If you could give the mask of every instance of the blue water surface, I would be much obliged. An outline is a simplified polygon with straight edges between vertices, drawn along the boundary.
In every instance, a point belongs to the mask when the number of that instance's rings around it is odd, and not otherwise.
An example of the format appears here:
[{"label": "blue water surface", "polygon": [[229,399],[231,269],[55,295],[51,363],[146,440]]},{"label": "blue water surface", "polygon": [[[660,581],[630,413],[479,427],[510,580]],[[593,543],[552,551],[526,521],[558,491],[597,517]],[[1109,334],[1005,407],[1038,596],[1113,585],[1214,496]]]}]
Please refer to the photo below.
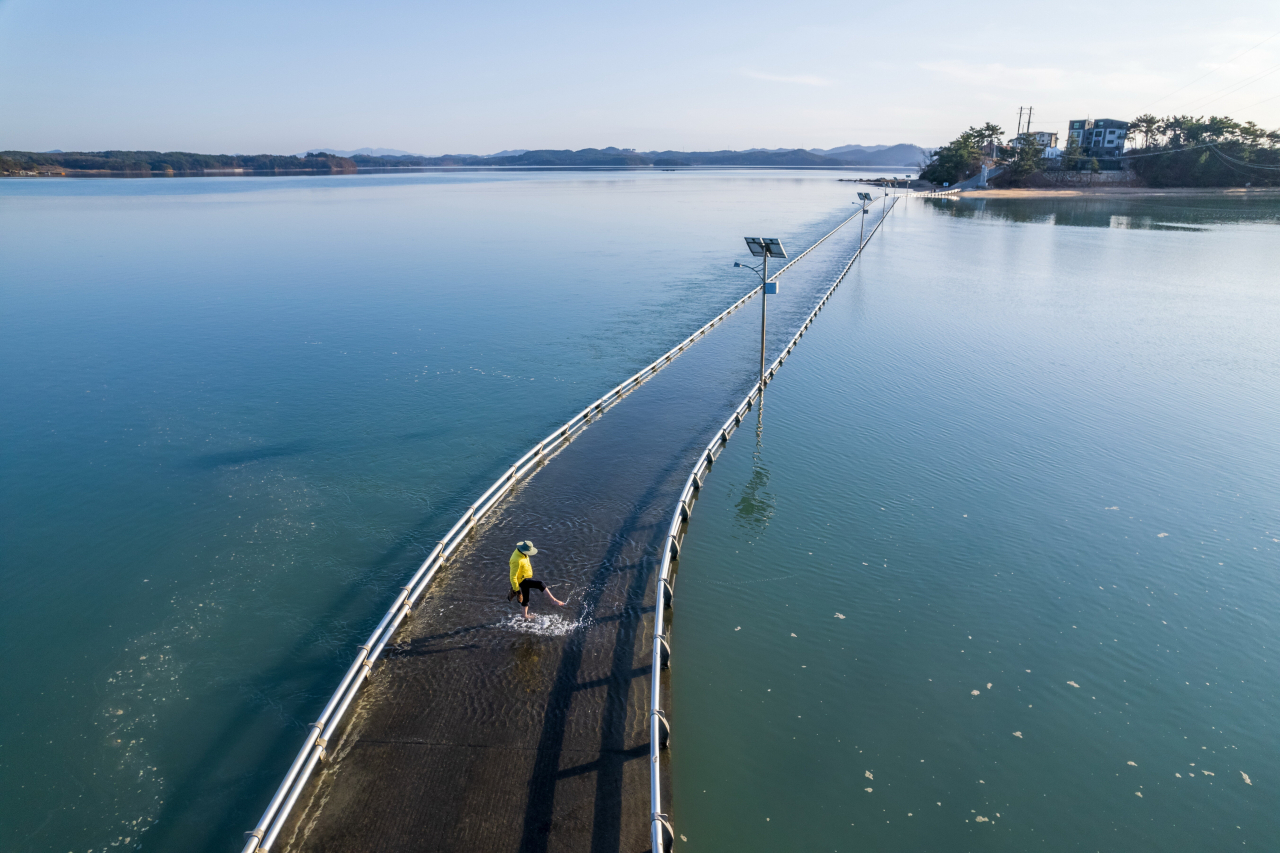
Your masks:
[{"label": "blue water surface", "polygon": [[915,201],[899,205],[767,391],[759,436],[740,429],[706,480],[681,554],[673,626],[671,761],[677,850],[936,851],[1186,851],[1275,849],[1280,841],[1280,755],[1276,727],[1280,685],[1280,307],[1278,199],[1234,196],[1205,197]]},{"label": "blue water surface", "polygon": [[8,668],[0,692],[0,846],[11,851],[238,850],[315,716],[398,587],[476,495],[533,443],[718,313],[754,285],[731,261],[746,258],[741,237],[762,234],[803,246],[851,212],[849,173],[722,171],[718,172],[473,173],[125,180],[19,179],[0,182],[0,588],[0,650]]}]

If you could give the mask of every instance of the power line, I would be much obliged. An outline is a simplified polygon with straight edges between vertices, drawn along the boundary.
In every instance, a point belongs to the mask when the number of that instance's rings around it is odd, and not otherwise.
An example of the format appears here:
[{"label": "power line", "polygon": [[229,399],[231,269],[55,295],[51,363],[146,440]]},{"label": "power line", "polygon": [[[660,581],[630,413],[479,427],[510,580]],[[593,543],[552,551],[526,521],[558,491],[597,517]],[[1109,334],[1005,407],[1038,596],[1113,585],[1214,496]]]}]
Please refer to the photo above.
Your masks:
[{"label": "power line", "polygon": [[1261,100],[1242,108],[1243,109],[1250,109],[1255,106],[1280,98],[1280,94],[1278,94]]},{"label": "power line", "polygon": [[1255,164],[1251,163],[1231,157],[1222,153],[1214,144],[1210,143],[1209,147],[1213,149],[1214,153],[1225,160],[1250,168],[1271,171],[1280,171],[1280,165],[1273,165]]},{"label": "power line", "polygon": [[1158,103],[1180,92],[1233,63],[1238,59],[1266,43],[1280,34],[1279,30],[1253,46],[1237,54],[1225,63],[1215,68],[1168,94],[1149,103],[1136,112],[1141,113]]},{"label": "power line", "polygon": [[1249,173],[1245,172],[1223,159],[1221,154],[1215,150],[1215,153],[1226,167],[1230,170],[1247,177],[1250,176]]},{"label": "power line", "polygon": [[1201,143],[1201,144],[1163,151],[1159,151],[1141,154],[1123,154],[1121,158],[1126,160],[1141,157],[1161,156],[1210,147],[1213,147],[1213,143]]},{"label": "power line", "polygon": [[[1209,96],[1210,100],[1206,101],[1202,101],[1192,105],[1189,109],[1202,109],[1203,107],[1244,88],[1280,69],[1280,63],[1264,71],[1254,75],[1238,85],[1233,84]],[[1235,89],[1230,87],[1235,85]]]},{"label": "power line", "polygon": [[1246,167],[1271,171],[1280,171],[1280,165],[1275,166],[1255,164],[1233,158],[1222,153],[1214,142],[1206,142],[1199,144],[1175,149],[1139,154],[1125,154],[1122,159],[1128,160],[1137,158],[1168,155],[1206,148],[1212,149],[1215,154],[1222,158]]}]

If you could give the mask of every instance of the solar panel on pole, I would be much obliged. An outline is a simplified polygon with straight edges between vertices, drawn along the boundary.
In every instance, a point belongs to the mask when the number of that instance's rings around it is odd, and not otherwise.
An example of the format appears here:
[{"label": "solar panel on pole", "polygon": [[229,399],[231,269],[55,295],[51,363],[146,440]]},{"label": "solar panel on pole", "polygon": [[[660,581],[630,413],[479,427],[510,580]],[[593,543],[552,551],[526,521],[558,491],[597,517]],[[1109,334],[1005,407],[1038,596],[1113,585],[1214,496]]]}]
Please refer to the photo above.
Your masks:
[{"label": "solar panel on pole", "polygon": [[762,258],[762,303],[761,347],[760,356],[760,382],[762,396],[764,384],[767,308],[767,295],[777,292],[777,282],[770,282],[768,278],[768,261],[769,257],[786,258],[785,249],[777,238],[757,238],[744,238],[749,249],[754,257]]}]

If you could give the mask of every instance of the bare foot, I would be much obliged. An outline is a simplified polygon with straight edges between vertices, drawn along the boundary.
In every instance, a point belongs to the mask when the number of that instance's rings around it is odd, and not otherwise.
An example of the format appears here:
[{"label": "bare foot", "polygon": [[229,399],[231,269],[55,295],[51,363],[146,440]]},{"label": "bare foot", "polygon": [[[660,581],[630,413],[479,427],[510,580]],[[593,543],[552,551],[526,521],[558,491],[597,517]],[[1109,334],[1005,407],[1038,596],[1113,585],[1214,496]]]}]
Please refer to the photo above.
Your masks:
[{"label": "bare foot", "polygon": [[533,620],[534,617],[530,615],[527,609],[524,613],[524,618],[527,620]]},{"label": "bare foot", "polygon": [[565,606],[565,602],[559,600],[552,597],[552,601],[557,605],[562,607]]}]

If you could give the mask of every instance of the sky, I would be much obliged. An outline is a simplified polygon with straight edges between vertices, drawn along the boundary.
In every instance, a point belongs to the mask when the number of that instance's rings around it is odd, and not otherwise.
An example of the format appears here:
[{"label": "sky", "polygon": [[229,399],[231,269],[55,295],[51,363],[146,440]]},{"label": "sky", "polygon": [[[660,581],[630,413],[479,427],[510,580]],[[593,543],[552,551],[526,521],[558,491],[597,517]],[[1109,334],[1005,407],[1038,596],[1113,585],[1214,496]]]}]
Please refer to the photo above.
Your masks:
[{"label": "sky", "polygon": [[215,5],[176,1],[0,0],[0,150],[181,150],[208,153],[297,153],[313,148],[389,147],[428,155],[615,146],[643,151],[834,147],[847,144],[943,144],[969,126],[991,121],[1013,134],[1020,107],[1032,107],[1033,129],[1062,131],[1072,118],[1130,118],[1141,113],[1223,115],[1280,129],[1280,2],[1244,0],[1221,6],[1178,0],[1130,2],[894,2],[667,2],[462,2],[229,0]]}]

